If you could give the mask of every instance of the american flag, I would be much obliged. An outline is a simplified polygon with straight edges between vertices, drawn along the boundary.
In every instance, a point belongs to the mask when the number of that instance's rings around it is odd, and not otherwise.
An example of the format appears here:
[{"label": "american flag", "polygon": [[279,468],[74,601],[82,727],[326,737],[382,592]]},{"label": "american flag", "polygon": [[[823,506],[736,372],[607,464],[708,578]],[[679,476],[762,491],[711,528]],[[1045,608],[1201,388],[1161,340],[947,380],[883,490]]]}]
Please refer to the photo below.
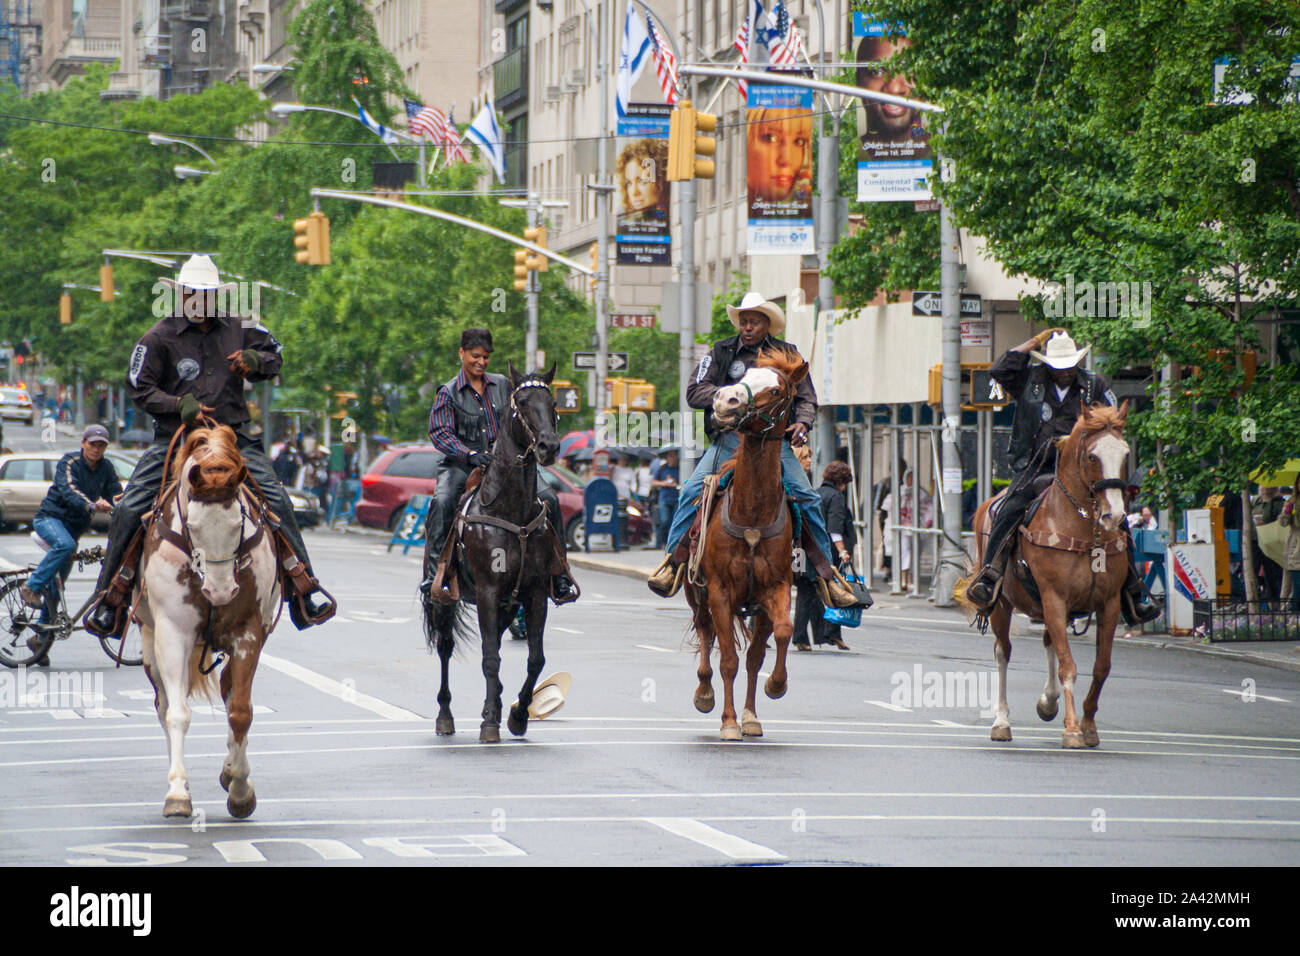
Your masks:
[{"label": "american flag", "polygon": [[774,11],[767,16],[770,25],[774,20],[776,24],[768,29],[766,40],[769,49],[771,65],[779,69],[798,69],[800,55],[804,53],[802,40],[797,27],[791,20],[784,4],[778,1]]},{"label": "american flag", "polygon": [[460,138],[455,128],[441,110],[405,98],[405,106],[408,118],[408,129],[412,134],[427,136],[436,146],[446,149],[446,162],[468,162],[468,156],[464,148],[460,143]]},{"label": "american flag", "polygon": [[[763,11],[759,0],[754,0],[752,11],[741,24],[733,45],[739,52],[740,56],[738,68],[745,71],[748,62],[749,46],[749,33],[751,22],[756,22],[756,15],[761,16]],[[737,84],[742,99],[747,99],[747,93],[748,85],[746,80],[738,79]]]},{"label": "american flag", "polygon": [[679,99],[677,88],[677,70],[676,59],[671,49],[664,43],[651,15],[646,13],[656,71],[665,103],[670,106],[675,106]]}]

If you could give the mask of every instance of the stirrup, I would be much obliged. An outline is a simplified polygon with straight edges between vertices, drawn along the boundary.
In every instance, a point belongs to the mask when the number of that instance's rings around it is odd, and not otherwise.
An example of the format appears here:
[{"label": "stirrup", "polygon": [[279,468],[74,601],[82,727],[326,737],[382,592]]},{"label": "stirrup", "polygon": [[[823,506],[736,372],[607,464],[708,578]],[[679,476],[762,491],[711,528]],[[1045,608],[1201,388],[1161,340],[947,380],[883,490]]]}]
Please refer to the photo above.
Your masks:
[{"label": "stirrup", "polygon": [[[668,555],[647,579],[647,586],[657,595],[664,598],[673,597],[680,589],[684,580],[686,571],[686,563],[673,564],[671,555]],[[662,580],[670,570],[672,574],[671,580],[666,582]]]}]

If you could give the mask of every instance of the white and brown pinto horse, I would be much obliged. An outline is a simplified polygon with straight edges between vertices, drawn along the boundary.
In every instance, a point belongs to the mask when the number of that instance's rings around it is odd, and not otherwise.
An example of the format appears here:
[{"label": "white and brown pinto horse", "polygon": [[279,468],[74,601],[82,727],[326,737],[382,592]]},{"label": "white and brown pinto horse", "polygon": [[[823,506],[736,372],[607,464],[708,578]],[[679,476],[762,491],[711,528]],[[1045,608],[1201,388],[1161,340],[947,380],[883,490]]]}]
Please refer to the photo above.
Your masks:
[{"label": "white and brown pinto horse", "polygon": [[[1059,444],[1057,471],[1040,505],[1027,525],[1015,530],[1017,540],[1011,543],[1000,595],[987,619],[995,634],[995,655],[999,672],[998,698],[991,740],[1012,740],[1006,692],[1006,677],[1011,648],[1009,634],[1011,614],[1014,608],[1045,624],[1043,639],[1047,660],[1047,681],[1036,707],[1039,718],[1050,722],[1058,713],[1058,699],[1064,694],[1063,748],[1095,747],[1100,743],[1095,721],[1101,689],[1109,673],[1114,632],[1121,612],[1121,593],[1128,571],[1122,472],[1130,449],[1123,437],[1128,402],[1117,408],[1100,405],[1084,409],[1068,437]],[[1091,684],[1084,705],[1082,722],[1076,716],[1074,691],[1077,668],[1068,644],[1067,627],[1070,617],[1096,614],[1096,653]],[[989,511],[997,496],[980,505],[974,520],[978,562],[982,563],[991,521]],[[1023,559],[1042,600],[1036,600],[1015,569]],[[958,585],[962,596],[968,578]]]},{"label": "white and brown pinto horse", "polygon": [[236,819],[250,816],[256,804],[246,753],[247,734],[252,720],[251,687],[261,649],[274,625],[281,597],[278,569],[266,505],[243,483],[248,474],[229,426],[192,431],[173,463],[171,477],[145,539],[135,613],[142,627],[144,668],[155,690],[156,711],[167,737],[170,762],[163,816],[190,817],[193,806],[183,756],[184,739],[191,719],[190,697],[211,695],[218,678],[203,673],[213,670],[212,655],[219,651],[227,658],[218,683],[229,721],[228,752],[219,780],[228,793],[227,809]]}]

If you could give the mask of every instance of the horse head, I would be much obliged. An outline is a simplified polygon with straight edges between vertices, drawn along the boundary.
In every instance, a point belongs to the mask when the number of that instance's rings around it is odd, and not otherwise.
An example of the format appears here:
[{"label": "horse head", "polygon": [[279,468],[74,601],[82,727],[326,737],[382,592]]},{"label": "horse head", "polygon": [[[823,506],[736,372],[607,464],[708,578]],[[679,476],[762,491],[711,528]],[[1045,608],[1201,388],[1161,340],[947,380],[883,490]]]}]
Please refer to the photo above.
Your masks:
[{"label": "horse head", "polygon": [[554,396],[550,388],[556,369],[555,363],[544,373],[519,374],[512,363],[508,363],[509,380],[511,385],[509,428],[512,439],[525,455],[530,451],[535,451],[540,465],[551,465],[555,460],[560,443],[557,433],[558,417]]},{"label": "horse head", "polygon": [[239,490],[248,473],[238,449],[234,432],[227,425],[209,429],[197,429],[190,434],[173,467],[173,479],[181,483],[176,504],[181,513],[184,533],[189,541],[203,596],[214,606],[228,605],[238,593],[236,558],[243,532],[244,511],[239,500]]},{"label": "horse head", "polygon": [[797,386],[808,374],[808,364],[796,354],[768,348],[763,350],[756,362],[736,384],[719,388],[714,394],[713,409],[715,422],[724,430],[733,429],[765,434],[775,430],[778,436],[784,432]]},{"label": "horse head", "polygon": [[1126,485],[1122,472],[1130,447],[1123,437],[1123,429],[1126,423],[1128,404],[1127,400],[1118,408],[1107,405],[1096,405],[1084,409],[1076,423],[1066,444],[1062,463],[1073,463],[1090,495],[1098,500],[1098,522],[1104,530],[1113,531],[1121,527],[1126,515],[1123,493]]}]

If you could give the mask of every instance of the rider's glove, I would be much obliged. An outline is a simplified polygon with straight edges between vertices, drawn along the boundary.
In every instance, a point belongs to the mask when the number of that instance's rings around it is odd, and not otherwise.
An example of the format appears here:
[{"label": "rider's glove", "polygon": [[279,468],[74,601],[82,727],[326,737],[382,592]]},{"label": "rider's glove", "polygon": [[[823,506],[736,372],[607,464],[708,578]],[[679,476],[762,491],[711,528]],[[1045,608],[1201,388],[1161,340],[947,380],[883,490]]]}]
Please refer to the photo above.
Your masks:
[{"label": "rider's glove", "polygon": [[471,467],[477,467],[482,468],[485,473],[492,460],[490,455],[486,452],[476,452],[470,455],[469,460]]},{"label": "rider's glove", "polygon": [[246,349],[241,352],[242,362],[249,374],[255,374],[259,371],[261,362],[260,355],[255,351]]},{"label": "rider's glove", "polygon": [[186,394],[180,397],[178,407],[178,411],[183,424],[188,427],[193,425],[197,419],[200,411],[200,402],[191,394]]}]

